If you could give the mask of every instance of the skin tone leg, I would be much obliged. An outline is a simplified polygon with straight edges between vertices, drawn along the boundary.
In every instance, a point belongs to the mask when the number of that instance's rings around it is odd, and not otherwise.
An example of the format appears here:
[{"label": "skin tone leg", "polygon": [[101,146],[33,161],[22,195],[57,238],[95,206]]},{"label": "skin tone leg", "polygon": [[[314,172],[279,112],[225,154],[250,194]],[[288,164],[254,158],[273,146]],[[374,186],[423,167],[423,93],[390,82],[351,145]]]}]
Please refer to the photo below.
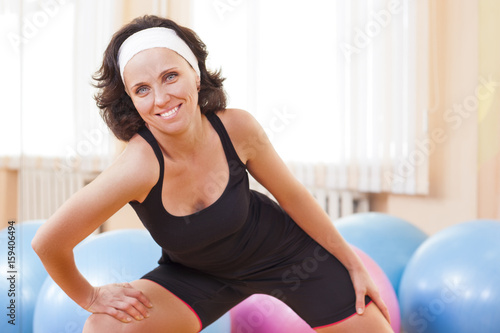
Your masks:
[{"label": "skin tone leg", "polygon": [[317,333],[348,333],[357,332],[361,333],[365,332],[376,333],[394,333],[388,321],[382,314],[376,305],[373,303],[367,306],[363,315],[355,315],[337,324],[315,330]]},{"label": "skin tone leg", "polygon": [[139,333],[143,332],[154,333],[174,332],[179,333],[192,333],[199,332],[200,326],[198,319],[189,307],[167,290],[161,286],[149,280],[138,280],[130,283],[135,288],[142,291],[146,297],[150,300],[153,305],[152,309],[148,309],[150,316],[142,320],[133,320],[129,323],[123,323],[112,317],[106,314],[92,314],[84,325],[83,333],[107,333],[111,332],[115,333]]}]

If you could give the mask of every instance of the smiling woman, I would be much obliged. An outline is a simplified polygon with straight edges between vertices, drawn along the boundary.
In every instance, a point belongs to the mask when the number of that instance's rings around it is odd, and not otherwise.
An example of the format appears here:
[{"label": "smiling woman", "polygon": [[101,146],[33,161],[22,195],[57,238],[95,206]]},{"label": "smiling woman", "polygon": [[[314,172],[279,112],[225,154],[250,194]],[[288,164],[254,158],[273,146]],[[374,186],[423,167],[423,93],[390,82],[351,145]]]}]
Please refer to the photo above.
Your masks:
[{"label": "smiling woman", "polygon": [[[354,331],[390,332],[388,310],[361,260],[341,236],[309,191],[296,180],[276,152],[259,123],[247,111],[225,108],[226,101],[220,75],[206,71],[206,49],[194,32],[169,20],[154,16],[143,16],[122,27],[113,37],[106,51],[103,65],[96,77],[100,91],[97,100],[109,125],[116,134],[128,142],[126,149],[111,166],[64,204],[39,230],[32,244],[54,281],[80,306],[93,313],[85,324],[84,332],[196,332],[212,323],[248,296],[259,292],[279,296],[318,332],[339,333]],[[138,280],[129,283],[93,286],[80,273],[74,263],[73,248],[128,202],[163,251],[158,266]],[[319,252],[324,260],[307,274],[298,274],[299,284],[292,289],[282,277]],[[270,192],[277,201],[249,188],[249,173]],[[169,37],[156,33],[168,29]],[[172,41],[172,48],[162,43]],[[150,37],[153,43],[144,43]]]},{"label": "smiling woman", "polygon": [[[177,132],[185,131],[181,121],[189,121],[195,112],[199,113],[198,100],[198,94],[200,83],[200,78],[193,69],[182,57],[172,50],[161,48],[154,48],[137,53],[125,67],[125,86],[141,118],[145,120],[153,134],[157,131],[166,131],[169,135],[173,135]],[[126,80],[131,77],[135,80]]]},{"label": "smiling woman", "polygon": [[[117,56],[120,48],[127,36],[125,35],[115,40],[115,44],[110,44],[106,53],[108,55],[99,71],[94,77],[97,82],[96,87],[102,89],[96,98],[98,106],[102,109],[103,118],[116,136],[121,140],[128,141],[144,123],[143,119],[137,114],[131,98],[124,87],[121,76],[117,77],[113,75],[115,68],[121,68],[120,73],[125,70],[125,65],[119,64]],[[154,17],[147,17],[144,22],[136,22],[143,30],[149,27],[175,28],[179,33],[179,37],[193,46],[191,51],[196,59],[202,59],[195,65],[199,68],[201,80],[198,101],[202,113],[208,113],[226,108],[226,97],[222,85],[223,79],[218,72],[211,72],[207,70],[205,63],[208,54],[205,46],[198,37],[187,28],[178,26],[175,22],[170,21],[166,22],[160,21]],[[131,60],[130,54],[127,59]],[[131,85],[135,86],[136,82]]]}]

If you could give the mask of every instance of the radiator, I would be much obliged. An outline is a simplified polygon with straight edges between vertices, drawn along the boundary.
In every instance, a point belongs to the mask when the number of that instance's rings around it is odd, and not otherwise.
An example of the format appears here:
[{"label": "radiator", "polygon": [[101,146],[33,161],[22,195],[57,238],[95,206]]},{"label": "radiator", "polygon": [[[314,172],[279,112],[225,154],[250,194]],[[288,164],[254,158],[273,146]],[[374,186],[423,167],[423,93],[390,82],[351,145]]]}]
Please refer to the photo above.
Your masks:
[{"label": "radiator", "polygon": [[46,219],[52,215],[70,196],[83,187],[92,179],[95,177],[95,173],[91,172],[82,171],[77,168],[65,168],[61,163],[59,159],[49,158],[25,158],[22,159],[22,166],[19,172],[19,217],[20,221]]},{"label": "radiator", "polygon": [[[325,179],[324,168],[314,165],[310,165],[294,163],[289,165],[290,169],[296,178],[308,189],[328,215],[332,221],[342,217],[357,213],[369,211],[369,199],[367,194],[352,190],[346,189],[340,189],[332,188]],[[250,184],[251,188],[272,197],[272,196],[265,188],[252,178],[250,178]]]},{"label": "radiator", "polygon": [[289,163],[289,168],[295,176],[312,194],[316,199],[320,205],[327,213],[332,221],[342,217],[356,213],[369,211],[369,202],[368,195],[359,191],[350,189],[344,176],[335,165],[330,165],[319,163],[296,163]]},{"label": "radiator", "polygon": [[[90,182],[97,175],[97,171],[83,171],[79,168],[67,168],[61,167],[61,163],[58,159],[44,158],[23,158],[19,174],[20,184],[20,196],[19,200],[20,206],[19,217],[21,221],[47,219],[73,194]],[[293,169],[296,176],[313,195],[332,220],[355,213],[369,211],[369,201],[366,194],[355,191],[328,188],[325,182],[321,181],[316,168],[312,167],[300,168],[295,165]],[[265,188],[250,177],[251,188],[259,191],[267,195],[272,196]]]},{"label": "radiator", "polygon": [[329,190],[321,188],[312,188],[309,189],[322,207],[327,213],[333,222],[334,221],[341,217],[347,216],[356,213],[369,211],[369,201],[367,195],[356,191],[344,190]]}]

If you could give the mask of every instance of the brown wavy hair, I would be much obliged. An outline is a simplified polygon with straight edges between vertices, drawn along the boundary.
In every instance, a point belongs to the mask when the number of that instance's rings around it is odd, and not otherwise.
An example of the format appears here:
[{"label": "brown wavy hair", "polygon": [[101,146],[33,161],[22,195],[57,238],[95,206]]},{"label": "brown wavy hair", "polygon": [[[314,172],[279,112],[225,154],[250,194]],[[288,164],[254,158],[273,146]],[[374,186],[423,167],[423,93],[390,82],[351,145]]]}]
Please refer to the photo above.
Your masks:
[{"label": "brown wavy hair", "polygon": [[184,40],[197,58],[200,71],[200,89],[198,99],[198,103],[203,114],[208,114],[216,111],[225,109],[227,100],[223,85],[224,79],[219,71],[208,71],[205,64],[208,53],[205,45],[191,29],[181,26],[171,20],[152,15],[146,15],[135,19],[115,33],[105,51],[102,66],[92,77],[95,81],[94,86],[100,90],[94,97],[102,117],[108,126],[117,138],[124,141],[129,141],[145,123],[138,113],[131,99],[126,92],[121,77],[117,57],[120,46],[131,35],[141,30],[154,27],[165,27],[174,30],[179,37]]}]

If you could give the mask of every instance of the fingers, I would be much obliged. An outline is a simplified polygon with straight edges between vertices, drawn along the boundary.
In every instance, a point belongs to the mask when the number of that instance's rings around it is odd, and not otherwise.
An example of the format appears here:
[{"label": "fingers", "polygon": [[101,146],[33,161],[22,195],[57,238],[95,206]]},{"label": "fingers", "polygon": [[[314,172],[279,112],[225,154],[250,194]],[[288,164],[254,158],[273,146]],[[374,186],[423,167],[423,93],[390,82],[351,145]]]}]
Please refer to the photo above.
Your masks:
[{"label": "fingers", "polygon": [[124,323],[132,322],[134,319],[139,321],[149,317],[149,313],[148,309],[152,307],[152,305],[148,298],[139,290],[134,288],[129,283],[121,283],[119,284],[112,284],[97,288],[98,292],[97,298],[88,310],[94,313],[105,313]]},{"label": "fingers", "polygon": [[372,299],[389,323],[391,323],[390,314],[388,309],[385,303],[381,297],[380,294],[377,293],[377,295],[372,296]]},{"label": "fingers", "polygon": [[[369,293],[369,295],[373,302],[374,302],[388,322],[391,323],[389,310],[388,309],[385,303],[381,297],[378,291],[373,292]],[[356,294],[356,310],[359,315],[362,315],[364,312],[366,307],[365,300],[365,295],[368,293],[362,293],[360,292]]]},{"label": "fingers", "polygon": [[360,315],[362,315],[364,313],[365,307],[365,293],[356,293],[356,312]]},{"label": "fingers", "polygon": [[124,323],[130,323],[132,320],[132,318],[126,313],[115,308],[109,308],[108,311],[104,312],[103,313],[107,314],[116,319]]},{"label": "fingers", "polygon": [[[135,289],[129,284],[124,284],[123,288],[124,295],[126,296],[124,300],[117,308],[136,320],[142,320],[149,317],[149,313],[148,308],[152,308],[152,305],[148,298],[139,290]],[[132,321],[130,320],[127,319],[127,321]]]},{"label": "fingers", "polygon": [[365,311],[366,304],[365,303],[365,296],[369,296],[372,300],[377,306],[383,315],[387,320],[390,324],[390,316],[389,311],[385,303],[382,299],[379,292],[377,287],[371,278],[366,270],[363,269],[359,271],[354,271],[350,272],[354,287],[356,296],[356,312],[361,316]]},{"label": "fingers", "polygon": [[115,313],[115,318],[116,318],[123,322],[130,322],[135,319],[135,320],[139,321],[149,317],[149,313],[141,303],[137,299],[131,298],[126,298],[124,302],[118,303],[115,308],[116,312]]},{"label": "fingers", "polygon": [[127,291],[127,296],[135,298],[142,304],[146,307],[148,308],[152,308],[152,304],[146,296],[139,290],[134,288],[129,284],[127,283],[128,286],[124,288],[129,288]]},{"label": "fingers", "polygon": [[149,311],[148,311],[146,306],[136,298],[130,297],[127,300],[126,307],[125,305],[124,311],[128,313],[129,315],[133,316],[133,318],[137,320],[141,320],[149,317]]}]

